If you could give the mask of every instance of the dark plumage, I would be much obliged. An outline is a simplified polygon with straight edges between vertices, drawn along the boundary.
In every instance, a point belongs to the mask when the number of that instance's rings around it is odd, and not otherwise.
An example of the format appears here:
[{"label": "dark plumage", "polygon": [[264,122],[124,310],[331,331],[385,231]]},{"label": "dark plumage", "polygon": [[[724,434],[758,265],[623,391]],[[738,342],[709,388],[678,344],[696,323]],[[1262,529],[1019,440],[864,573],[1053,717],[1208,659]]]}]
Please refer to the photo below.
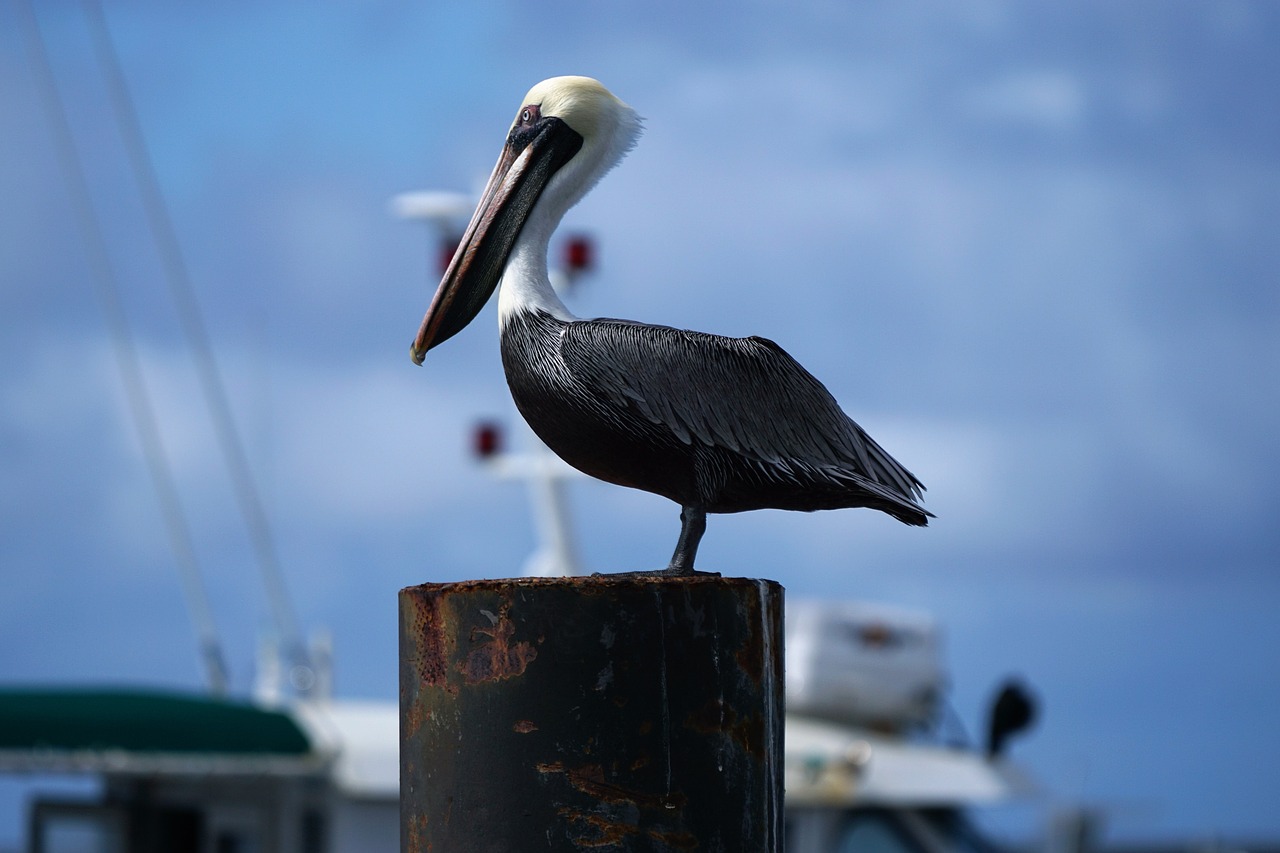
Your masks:
[{"label": "dark plumage", "polygon": [[910,525],[925,526],[930,515],[917,504],[924,486],[841,410],[828,390],[778,345],[761,337],[733,338],[613,319],[563,321],[537,310],[515,314],[505,323],[501,340],[504,367],[516,406],[540,438],[569,464],[598,479],[659,494],[696,513],[726,513],[768,508],[806,511],[852,507],[877,508]]}]

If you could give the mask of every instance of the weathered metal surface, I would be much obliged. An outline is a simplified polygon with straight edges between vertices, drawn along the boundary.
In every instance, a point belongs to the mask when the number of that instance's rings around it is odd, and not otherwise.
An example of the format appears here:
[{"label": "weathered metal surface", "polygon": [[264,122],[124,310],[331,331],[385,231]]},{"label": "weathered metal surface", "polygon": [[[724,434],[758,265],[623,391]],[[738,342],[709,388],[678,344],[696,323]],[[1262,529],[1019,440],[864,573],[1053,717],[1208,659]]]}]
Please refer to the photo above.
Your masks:
[{"label": "weathered metal surface", "polygon": [[782,850],[782,587],[773,581],[708,577],[603,577],[558,579],[528,578],[414,586],[400,592],[401,836],[404,853],[520,853],[524,851],[702,851],[728,853]]}]

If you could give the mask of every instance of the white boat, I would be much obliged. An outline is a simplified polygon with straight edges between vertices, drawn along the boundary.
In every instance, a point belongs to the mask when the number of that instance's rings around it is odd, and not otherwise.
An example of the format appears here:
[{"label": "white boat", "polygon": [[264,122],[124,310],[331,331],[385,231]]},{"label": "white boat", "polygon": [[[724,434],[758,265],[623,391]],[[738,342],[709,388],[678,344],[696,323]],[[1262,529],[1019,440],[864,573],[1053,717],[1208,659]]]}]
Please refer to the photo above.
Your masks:
[{"label": "white boat", "polygon": [[[785,819],[787,853],[831,853],[835,851],[872,851],[876,853],[976,853],[993,848],[967,819],[968,809],[1003,803],[1034,792],[1028,775],[993,750],[946,746],[927,738],[942,710],[947,680],[941,657],[938,626],[927,613],[859,602],[797,602],[787,604],[786,647]],[[1013,717],[1028,722],[1027,713]]]}]

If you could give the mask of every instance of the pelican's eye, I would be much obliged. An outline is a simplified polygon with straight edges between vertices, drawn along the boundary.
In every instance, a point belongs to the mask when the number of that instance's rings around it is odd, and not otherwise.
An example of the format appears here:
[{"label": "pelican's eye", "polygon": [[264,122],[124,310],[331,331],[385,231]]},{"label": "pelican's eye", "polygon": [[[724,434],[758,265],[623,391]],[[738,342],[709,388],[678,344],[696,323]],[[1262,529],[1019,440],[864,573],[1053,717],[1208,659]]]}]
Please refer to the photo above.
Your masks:
[{"label": "pelican's eye", "polygon": [[539,105],[528,105],[523,108],[519,116],[519,126],[529,126],[536,122],[540,117],[540,109]]}]

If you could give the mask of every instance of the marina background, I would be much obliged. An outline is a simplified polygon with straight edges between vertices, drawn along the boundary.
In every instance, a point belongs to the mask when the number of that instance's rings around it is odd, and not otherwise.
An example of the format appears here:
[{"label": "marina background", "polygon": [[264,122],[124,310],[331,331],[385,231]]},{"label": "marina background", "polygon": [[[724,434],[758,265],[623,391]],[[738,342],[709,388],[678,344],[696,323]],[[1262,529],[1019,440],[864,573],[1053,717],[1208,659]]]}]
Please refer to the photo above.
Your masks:
[{"label": "marina background", "polygon": [[[396,689],[395,590],[410,583],[516,573],[533,540],[522,491],[487,478],[470,459],[466,439],[478,418],[515,419],[498,365],[494,311],[415,369],[406,349],[436,282],[433,235],[389,214],[388,199],[409,188],[473,189],[486,175],[523,91],[553,73],[595,75],[647,118],[640,146],[564,223],[597,239],[600,266],[570,304],[575,311],[776,340],[825,382],[846,409],[929,486],[930,530],[910,530],[870,512],[712,516],[700,566],[779,579],[795,597],[867,598],[931,610],[946,627],[956,714],[976,740],[991,691],[1009,673],[1024,676],[1044,702],[1037,730],[1013,748],[1058,803],[1102,806],[1111,840],[1276,838],[1280,621],[1278,459],[1280,333],[1280,115],[1269,106],[1280,78],[1280,9],[1268,3],[899,4],[750,3],[730,9],[679,4],[226,4],[202,11],[141,1],[104,9],[205,316],[301,622],[333,632],[339,693],[388,699]],[[7,684],[122,682],[201,686],[189,618],[120,383],[15,4],[0,5],[0,272],[0,555],[7,582],[0,604],[0,680]],[[127,310],[209,588],[237,692],[247,692],[267,605],[135,190],[81,7],[47,2],[35,8],[117,270],[127,285]],[[583,482],[570,495],[584,564],[592,571],[662,566],[678,510],[658,497]],[[22,782],[0,781],[0,846],[18,837]],[[1010,833],[1029,819],[1004,815]]]}]

